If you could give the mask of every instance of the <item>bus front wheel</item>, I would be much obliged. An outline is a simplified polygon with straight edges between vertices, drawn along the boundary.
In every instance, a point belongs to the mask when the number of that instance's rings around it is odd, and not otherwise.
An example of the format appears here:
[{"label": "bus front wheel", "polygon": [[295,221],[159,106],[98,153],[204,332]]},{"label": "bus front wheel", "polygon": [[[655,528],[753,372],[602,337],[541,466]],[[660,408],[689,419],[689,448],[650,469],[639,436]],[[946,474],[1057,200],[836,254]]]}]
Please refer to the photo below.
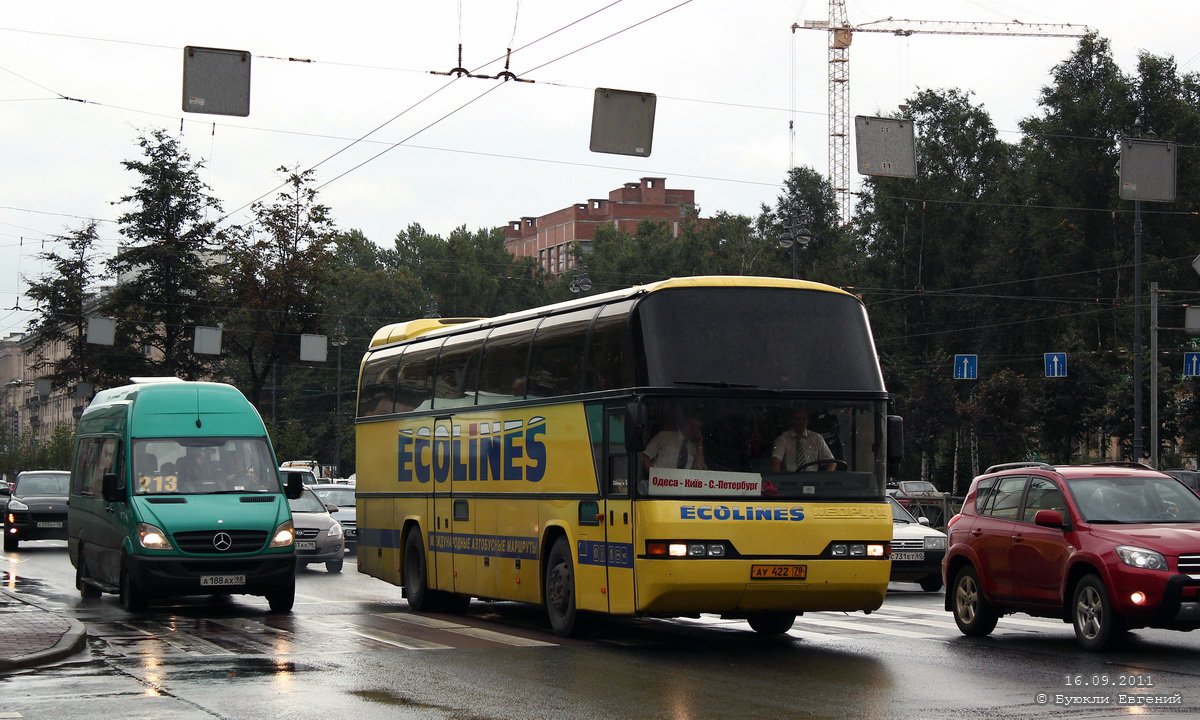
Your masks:
[{"label": "bus front wheel", "polygon": [[413,610],[418,612],[430,609],[430,594],[427,582],[426,563],[426,558],[424,546],[419,529],[415,528],[406,536],[404,548],[403,581],[406,597],[409,605]]},{"label": "bus front wheel", "polygon": [[586,615],[577,610],[572,556],[566,538],[559,537],[554,543],[548,557],[544,583],[544,594],[547,611],[552,628],[556,634],[562,637],[578,637],[586,632]]},{"label": "bus front wheel", "polygon": [[783,634],[789,631],[795,622],[796,615],[791,613],[773,612],[761,612],[750,614],[747,619],[751,628],[758,633],[766,635],[776,635]]}]

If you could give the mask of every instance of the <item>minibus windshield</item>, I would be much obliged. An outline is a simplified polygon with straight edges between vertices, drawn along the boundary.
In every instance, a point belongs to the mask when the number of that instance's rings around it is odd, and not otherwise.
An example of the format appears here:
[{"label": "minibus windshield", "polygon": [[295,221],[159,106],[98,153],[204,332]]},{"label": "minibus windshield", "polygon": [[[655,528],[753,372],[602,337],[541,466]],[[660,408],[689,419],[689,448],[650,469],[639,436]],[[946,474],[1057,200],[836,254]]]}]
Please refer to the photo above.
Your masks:
[{"label": "minibus windshield", "polygon": [[134,494],[200,494],[249,492],[276,493],[282,488],[265,438],[256,437],[218,438],[160,438],[135,440],[133,446]]}]

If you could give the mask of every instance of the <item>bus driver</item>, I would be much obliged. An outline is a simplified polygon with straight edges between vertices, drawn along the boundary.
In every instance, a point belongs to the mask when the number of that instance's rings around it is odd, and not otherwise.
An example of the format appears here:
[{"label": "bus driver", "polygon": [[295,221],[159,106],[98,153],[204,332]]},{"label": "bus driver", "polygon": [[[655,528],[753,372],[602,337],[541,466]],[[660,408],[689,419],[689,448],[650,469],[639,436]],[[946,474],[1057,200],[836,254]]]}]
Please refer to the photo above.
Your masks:
[{"label": "bus driver", "polygon": [[799,409],[792,412],[789,419],[789,428],[776,438],[772,452],[771,461],[773,471],[780,472],[813,471],[819,469],[833,470],[837,466],[833,462],[822,464],[817,461],[834,459],[822,435],[808,429],[808,415],[805,410]]}]

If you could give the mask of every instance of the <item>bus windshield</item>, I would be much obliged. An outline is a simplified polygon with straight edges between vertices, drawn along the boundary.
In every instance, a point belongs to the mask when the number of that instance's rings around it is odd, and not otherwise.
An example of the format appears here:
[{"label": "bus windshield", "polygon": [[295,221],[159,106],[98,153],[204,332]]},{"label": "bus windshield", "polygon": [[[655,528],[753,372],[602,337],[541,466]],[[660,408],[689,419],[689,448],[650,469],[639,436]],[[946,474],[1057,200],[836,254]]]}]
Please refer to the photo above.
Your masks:
[{"label": "bus windshield", "polygon": [[762,287],[675,288],[648,296],[637,306],[642,340],[644,344],[649,385],[664,387],[734,387],[831,391],[884,392],[884,385],[864,308],[857,298],[842,293]]},{"label": "bus windshield", "polygon": [[886,411],[881,401],[696,398],[649,399],[650,435],[641,459],[642,473],[638,484],[639,495],[653,498],[689,496],[766,497],[782,500],[856,500],[883,499],[884,491],[881,451]]},{"label": "bus windshield", "polygon": [[265,438],[206,438],[163,438],[136,440],[133,446],[134,494],[198,494],[228,492],[279,492],[282,487]]}]

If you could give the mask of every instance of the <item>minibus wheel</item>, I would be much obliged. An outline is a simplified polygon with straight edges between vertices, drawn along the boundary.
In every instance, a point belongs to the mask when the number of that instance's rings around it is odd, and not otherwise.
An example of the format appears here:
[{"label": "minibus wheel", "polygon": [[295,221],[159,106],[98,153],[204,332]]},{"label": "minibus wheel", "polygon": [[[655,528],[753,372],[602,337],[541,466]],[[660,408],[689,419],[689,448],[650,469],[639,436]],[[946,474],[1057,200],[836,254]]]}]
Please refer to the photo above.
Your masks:
[{"label": "minibus wheel", "polygon": [[271,611],[275,613],[286,613],[291,611],[294,605],[295,591],[295,577],[293,575],[282,589],[267,594],[266,598],[269,604]]},{"label": "minibus wheel", "polygon": [[80,544],[76,568],[76,587],[79,591],[82,599],[88,600],[99,598],[102,594],[99,588],[86,582],[85,578],[87,577],[84,555],[84,548]]},{"label": "minibus wheel", "polygon": [[141,613],[147,611],[148,603],[146,596],[136,584],[132,575],[131,560],[125,555],[122,564],[119,592],[120,605],[129,613]]}]

